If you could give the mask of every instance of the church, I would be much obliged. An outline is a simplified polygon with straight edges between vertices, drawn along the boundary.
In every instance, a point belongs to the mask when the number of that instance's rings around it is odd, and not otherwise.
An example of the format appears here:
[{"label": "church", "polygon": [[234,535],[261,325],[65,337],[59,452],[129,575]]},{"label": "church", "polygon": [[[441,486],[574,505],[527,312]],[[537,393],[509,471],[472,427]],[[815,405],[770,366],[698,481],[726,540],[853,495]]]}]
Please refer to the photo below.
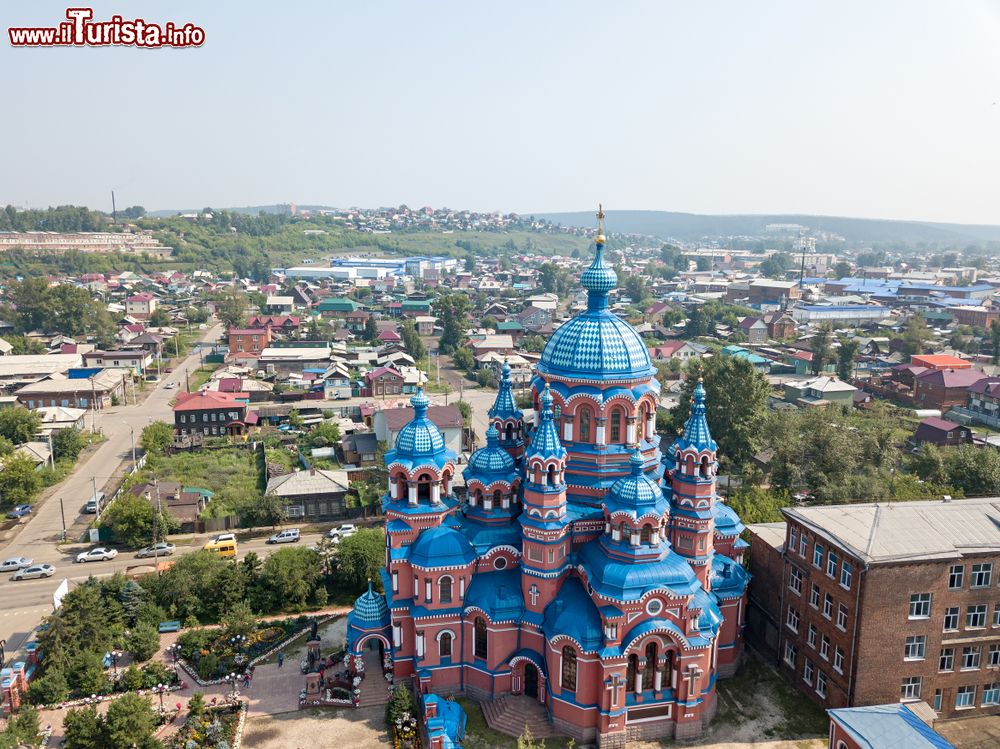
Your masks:
[{"label": "church", "polygon": [[382,593],[363,594],[349,617],[348,648],[354,655],[375,644],[384,649],[394,680],[411,681],[417,693],[462,694],[487,702],[518,694],[541,703],[554,732],[610,748],[648,737],[687,738],[698,735],[716,712],[716,679],[734,674],[742,653],[748,575],[741,564],[743,524],[716,493],[717,447],[707,424],[704,387],[698,383],[683,434],[661,451],[655,416],[660,389],[647,348],[635,329],[608,310],[618,277],[604,259],[605,238],[599,222],[595,259],[579,280],[588,293],[587,309],[557,329],[546,344],[530,388],[537,422],[529,428],[516,404],[507,365],[489,419],[486,445],[472,454],[464,471],[466,499],[455,496],[456,457],[427,415],[429,400],[421,390],[412,397],[413,417],[385,457],[389,486],[383,501],[387,541]]}]

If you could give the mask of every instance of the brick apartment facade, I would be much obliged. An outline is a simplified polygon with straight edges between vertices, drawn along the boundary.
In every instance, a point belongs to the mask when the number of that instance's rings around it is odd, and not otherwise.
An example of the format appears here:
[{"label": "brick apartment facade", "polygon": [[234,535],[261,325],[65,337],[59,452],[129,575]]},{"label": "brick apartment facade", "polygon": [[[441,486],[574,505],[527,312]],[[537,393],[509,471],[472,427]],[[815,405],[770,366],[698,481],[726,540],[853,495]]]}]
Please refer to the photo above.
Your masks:
[{"label": "brick apartment facade", "polygon": [[926,700],[942,718],[1000,714],[1000,525],[1000,499],[968,500],[787,508],[784,540],[775,523],[751,527],[751,574],[755,576],[748,618],[753,637],[767,645],[770,640],[783,673],[801,690],[827,709]]}]

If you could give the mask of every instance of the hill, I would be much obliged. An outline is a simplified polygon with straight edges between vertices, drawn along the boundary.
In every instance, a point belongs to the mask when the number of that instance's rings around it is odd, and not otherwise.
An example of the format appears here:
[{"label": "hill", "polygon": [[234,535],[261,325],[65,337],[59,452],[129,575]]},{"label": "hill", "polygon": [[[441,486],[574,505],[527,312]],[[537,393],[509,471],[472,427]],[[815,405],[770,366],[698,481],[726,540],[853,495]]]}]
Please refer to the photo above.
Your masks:
[{"label": "hill", "polygon": [[[755,215],[708,215],[662,211],[608,210],[606,223],[610,231],[643,234],[684,241],[695,241],[703,238],[764,235],[767,224],[800,224],[814,231],[824,231],[843,236],[848,242],[883,242],[964,244],[1000,241],[1000,225],[972,225],[791,214]],[[535,213],[531,215],[566,226],[594,226],[594,211],[555,213]]]}]

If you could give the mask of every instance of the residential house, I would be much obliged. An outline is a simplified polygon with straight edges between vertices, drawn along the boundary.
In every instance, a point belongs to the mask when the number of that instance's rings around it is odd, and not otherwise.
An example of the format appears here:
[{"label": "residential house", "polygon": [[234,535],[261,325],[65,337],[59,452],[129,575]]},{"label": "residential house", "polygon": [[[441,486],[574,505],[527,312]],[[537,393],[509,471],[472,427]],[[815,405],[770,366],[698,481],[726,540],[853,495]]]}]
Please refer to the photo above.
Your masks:
[{"label": "residential house", "polygon": [[793,338],[797,331],[795,320],[785,309],[767,313],[762,317],[767,327],[769,339],[778,341]]},{"label": "residential house", "polygon": [[833,404],[844,405],[851,405],[853,401],[853,395],[858,389],[834,376],[820,376],[800,381],[786,382],[784,386],[786,402],[802,406],[812,406]]},{"label": "residential house", "polygon": [[350,464],[361,466],[376,465],[378,461],[378,455],[379,449],[378,440],[374,432],[357,432],[346,435],[341,441],[345,461]]},{"label": "residential house", "polygon": [[354,300],[344,297],[329,297],[320,301],[316,308],[322,318],[335,318],[344,319],[347,315],[356,312],[360,307]]},{"label": "residential house", "polygon": [[142,292],[126,297],[125,303],[125,310],[126,314],[138,320],[144,320],[149,319],[157,308],[157,300],[155,296],[148,292]]},{"label": "residential house", "polygon": [[768,338],[768,327],[762,318],[754,317],[744,317],[739,322],[737,330],[745,336],[748,343],[752,345],[765,343]]},{"label": "residential house", "polygon": [[913,397],[916,405],[920,408],[945,411],[954,406],[964,406],[968,400],[969,389],[977,382],[985,377],[982,371],[970,368],[958,369],[949,368],[941,370],[931,369],[916,376],[914,380]]},{"label": "residential house", "polygon": [[83,355],[83,363],[85,367],[108,368],[128,368],[134,376],[142,377],[153,363],[154,359],[154,354],[146,350],[134,350],[92,351]]},{"label": "residential house", "polygon": [[552,323],[552,310],[544,308],[538,307],[532,305],[527,307],[516,315],[516,321],[520,323],[525,329],[532,331],[541,329]]},{"label": "residential house", "polygon": [[557,309],[559,301],[558,295],[551,292],[544,292],[529,296],[524,300],[527,305],[532,306],[553,312]]},{"label": "residential house", "polygon": [[289,520],[320,521],[344,516],[349,485],[347,472],[340,470],[313,469],[276,476],[268,480],[265,495],[280,498],[285,504],[285,511]]},{"label": "residential house", "polygon": [[195,524],[213,496],[210,490],[191,487],[184,487],[180,483],[171,481],[162,481],[154,483],[143,483],[132,486],[129,490],[135,497],[142,498],[159,508],[167,512],[181,523],[181,532],[195,532]]},{"label": "residential house", "polygon": [[364,387],[362,397],[383,397],[393,395],[401,395],[403,391],[403,382],[404,378],[401,372],[393,367],[382,366],[364,373]]},{"label": "residential house", "polygon": [[930,444],[937,446],[959,446],[965,444],[972,444],[974,436],[972,430],[965,426],[943,419],[935,417],[930,417],[922,420],[918,425],[913,437],[913,442],[918,445]]},{"label": "residential house", "polygon": [[249,413],[247,407],[250,396],[246,393],[227,393],[207,390],[194,393],[180,393],[173,409],[175,420],[175,433],[182,436],[193,435],[213,436],[242,435],[255,425],[255,414]]},{"label": "residential house", "polygon": [[948,369],[956,370],[967,369],[971,369],[974,364],[970,361],[946,354],[933,354],[929,355],[915,355],[911,356],[911,364],[915,366],[922,367],[928,370],[935,370],[940,371]]},{"label": "residential house", "polygon": [[344,326],[353,333],[358,334],[365,332],[366,323],[370,315],[367,311],[361,309],[357,309],[353,311],[345,313],[343,317],[344,321]]},{"label": "residential house", "polygon": [[26,385],[16,391],[18,402],[30,409],[60,406],[64,407],[103,410],[124,399],[125,383],[128,377],[126,370],[120,369],[103,369],[92,372],[87,370],[70,371],[67,375],[57,374],[43,380]]},{"label": "residential house", "polygon": [[250,318],[247,323],[247,328],[255,329],[262,328],[266,328],[271,329],[272,333],[279,332],[287,336],[300,328],[300,319],[298,316],[282,315],[255,315]]},{"label": "residential house", "polygon": [[427,315],[420,315],[415,317],[416,331],[419,336],[430,336],[434,334],[434,327],[437,319],[435,316]]},{"label": "residential house", "polygon": [[72,429],[83,430],[85,426],[85,417],[88,413],[88,409],[57,406],[47,406],[34,409],[41,418],[42,422],[39,432],[39,436],[45,437],[65,429]]},{"label": "residential house", "polygon": [[295,301],[292,296],[282,295],[272,295],[266,297],[264,308],[269,314],[276,315],[290,315],[293,311],[295,307]]},{"label": "residential house", "polygon": [[689,341],[677,339],[670,339],[649,349],[650,358],[655,362],[663,363],[675,358],[685,362],[690,359],[701,358],[705,352],[705,348],[699,344],[695,344]]},{"label": "residential house", "polygon": [[[464,420],[458,407],[454,405],[430,406],[427,410],[427,417],[443,432],[446,449],[453,450],[457,456],[463,452],[463,442]],[[401,429],[413,419],[413,409],[409,407],[376,410],[372,418],[373,429],[378,441],[386,443],[389,450],[394,448],[396,439]]]},{"label": "residential house", "polygon": [[733,345],[728,345],[722,349],[721,355],[744,359],[750,362],[753,367],[759,371],[766,373],[770,371],[771,364],[771,360],[753,353],[753,352],[741,346]]},{"label": "residential house", "polygon": [[271,344],[271,329],[267,327],[255,327],[251,328],[231,328],[228,332],[229,355],[247,354],[258,355]]},{"label": "residential house", "polygon": [[401,314],[406,317],[413,318],[427,316],[431,313],[431,301],[424,299],[408,299],[401,302]]},{"label": "residential house", "polygon": [[756,306],[763,305],[784,305],[800,298],[801,290],[797,281],[784,281],[762,278],[750,280],[748,287],[748,299],[750,304]]},{"label": "residential house", "polygon": [[491,352],[503,354],[508,354],[513,353],[514,349],[513,338],[509,335],[492,334],[483,336],[477,340],[475,339],[471,340],[470,346],[475,357]]},{"label": "residential house", "polygon": [[933,727],[938,715],[924,700],[910,702],[827,710],[830,720],[828,749],[918,749],[955,749],[954,745],[942,737]]}]

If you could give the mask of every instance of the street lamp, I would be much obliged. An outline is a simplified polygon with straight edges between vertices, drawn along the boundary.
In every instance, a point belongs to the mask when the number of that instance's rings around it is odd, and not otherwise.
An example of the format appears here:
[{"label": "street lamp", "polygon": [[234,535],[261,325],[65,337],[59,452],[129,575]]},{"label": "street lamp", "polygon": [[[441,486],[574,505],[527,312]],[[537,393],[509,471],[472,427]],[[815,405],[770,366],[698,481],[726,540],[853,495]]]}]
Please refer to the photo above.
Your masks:
[{"label": "street lamp", "polygon": [[174,643],[166,648],[166,652],[172,656],[174,663],[177,663],[179,657],[179,653],[181,649],[181,645],[178,643]]},{"label": "street lamp", "polygon": [[246,659],[242,651],[244,645],[247,639],[245,635],[235,635],[229,640],[234,651],[234,659],[238,667],[241,666]]},{"label": "street lamp", "polygon": [[237,684],[239,676],[236,673],[232,672],[225,676],[224,680],[230,684],[231,692],[230,699],[235,700],[237,693]]},{"label": "street lamp", "polygon": [[134,427],[129,424],[131,443],[131,450],[133,469],[135,466],[137,461],[136,456],[136,447],[135,442]]},{"label": "street lamp", "polygon": [[115,649],[111,651],[111,656],[113,668],[114,678],[117,682],[118,676],[118,662],[123,653],[121,650]]},{"label": "street lamp", "polygon": [[164,694],[167,689],[166,685],[159,682],[153,690],[155,692],[159,695],[160,709],[161,715],[164,711],[164,707],[163,704]]}]

